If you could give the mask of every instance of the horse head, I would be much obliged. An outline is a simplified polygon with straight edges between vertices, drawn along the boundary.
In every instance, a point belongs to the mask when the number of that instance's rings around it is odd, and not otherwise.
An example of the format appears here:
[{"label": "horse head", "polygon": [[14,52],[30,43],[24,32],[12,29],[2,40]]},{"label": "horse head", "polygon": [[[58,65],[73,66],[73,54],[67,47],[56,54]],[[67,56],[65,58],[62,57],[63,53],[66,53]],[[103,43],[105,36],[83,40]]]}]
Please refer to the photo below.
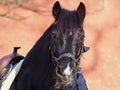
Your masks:
[{"label": "horse head", "polygon": [[52,60],[54,64],[57,76],[62,77],[60,78],[65,79],[62,81],[72,81],[70,80],[74,78],[75,71],[78,66],[79,68],[79,64],[82,53],[88,51],[89,47],[84,46],[84,39],[85,35],[83,27],[83,22],[86,14],[86,10],[85,5],[81,2],[78,7],[77,10],[71,11],[63,9],[61,7],[58,1],[54,4],[53,8],[52,13],[55,20],[54,27],[53,25],[53,30],[51,34],[51,42],[50,49],[52,57]]}]

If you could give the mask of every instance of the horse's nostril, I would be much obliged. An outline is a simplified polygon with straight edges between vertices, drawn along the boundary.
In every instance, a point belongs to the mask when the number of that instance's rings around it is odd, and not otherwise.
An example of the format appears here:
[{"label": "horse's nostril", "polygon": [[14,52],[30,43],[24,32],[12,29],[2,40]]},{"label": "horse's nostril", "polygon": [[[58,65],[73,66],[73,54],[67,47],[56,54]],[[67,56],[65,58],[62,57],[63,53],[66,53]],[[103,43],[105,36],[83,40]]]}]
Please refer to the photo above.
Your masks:
[{"label": "horse's nostril", "polygon": [[59,67],[57,72],[62,75],[62,71],[60,67]]}]

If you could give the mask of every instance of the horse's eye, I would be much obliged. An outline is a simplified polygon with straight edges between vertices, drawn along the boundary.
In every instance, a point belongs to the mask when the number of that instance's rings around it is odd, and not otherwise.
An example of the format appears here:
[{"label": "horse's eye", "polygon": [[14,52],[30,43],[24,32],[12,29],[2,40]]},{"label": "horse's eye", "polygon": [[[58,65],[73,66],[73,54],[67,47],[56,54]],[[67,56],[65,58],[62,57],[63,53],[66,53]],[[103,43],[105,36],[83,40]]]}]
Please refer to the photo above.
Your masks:
[{"label": "horse's eye", "polygon": [[58,36],[54,31],[52,34],[52,36],[53,40],[57,40]]},{"label": "horse's eye", "polygon": [[78,33],[77,34],[77,39],[82,40],[83,40],[85,36],[84,35],[84,34],[80,32]]},{"label": "horse's eye", "polygon": [[76,50],[76,54],[75,58],[78,58],[80,56],[81,52],[81,45],[80,40],[77,44],[76,42],[76,48],[75,52]]},{"label": "horse's eye", "polygon": [[54,33],[53,32],[51,36],[53,37],[51,38],[56,38],[56,34]]}]

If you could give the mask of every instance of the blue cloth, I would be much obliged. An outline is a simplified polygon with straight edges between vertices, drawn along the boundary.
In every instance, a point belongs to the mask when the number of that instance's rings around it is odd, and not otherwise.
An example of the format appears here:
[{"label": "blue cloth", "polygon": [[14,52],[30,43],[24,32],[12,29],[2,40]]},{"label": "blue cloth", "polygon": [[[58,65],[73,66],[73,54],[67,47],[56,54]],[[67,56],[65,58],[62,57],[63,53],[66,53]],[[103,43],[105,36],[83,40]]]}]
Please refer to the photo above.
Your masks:
[{"label": "blue cloth", "polygon": [[[77,78],[78,86],[79,90],[88,90],[86,83],[86,81],[82,73],[81,72],[80,67],[77,71]],[[74,80],[72,84],[70,86],[68,90],[76,90],[76,81]]]}]

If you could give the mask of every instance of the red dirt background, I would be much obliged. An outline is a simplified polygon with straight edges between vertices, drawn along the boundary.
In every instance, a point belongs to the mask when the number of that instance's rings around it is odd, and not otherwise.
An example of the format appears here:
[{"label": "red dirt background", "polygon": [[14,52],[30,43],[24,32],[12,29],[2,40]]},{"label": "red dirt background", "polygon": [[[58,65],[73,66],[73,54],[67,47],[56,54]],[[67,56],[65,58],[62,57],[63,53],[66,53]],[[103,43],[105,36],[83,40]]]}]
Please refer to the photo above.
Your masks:
[{"label": "red dirt background", "polygon": [[[86,46],[90,46],[90,50],[86,53],[84,54],[84,58],[81,63],[82,70],[86,79],[89,90],[120,90],[120,64],[119,66],[120,60],[120,24],[120,9],[119,0],[68,0],[59,0],[61,4],[61,6],[67,9],[73,10],[76,9],[79,4],[80,1],[82,1],[86,4],[87,14],[84,23],[84,28],[86,33],[85,42]],[[32,0],[24,4],[24,8],[20,7],[13,10],[9,16],[0,16],[0,57],[1,57],[8,54],[12,52],[12,47],[17,46],[21,46],[22,48],[19,52],[20,54],[25,55],[26,55],[29,50],[31,49],[34,44],[51,24],[54,20],[51,13],[52,7],[55,1],[56,0]],[[7,6],[1,5],[0,6],[0,13],[1,15],[6,13],[8,9]],[[35,12],[38,11],[37,13]]]}]

